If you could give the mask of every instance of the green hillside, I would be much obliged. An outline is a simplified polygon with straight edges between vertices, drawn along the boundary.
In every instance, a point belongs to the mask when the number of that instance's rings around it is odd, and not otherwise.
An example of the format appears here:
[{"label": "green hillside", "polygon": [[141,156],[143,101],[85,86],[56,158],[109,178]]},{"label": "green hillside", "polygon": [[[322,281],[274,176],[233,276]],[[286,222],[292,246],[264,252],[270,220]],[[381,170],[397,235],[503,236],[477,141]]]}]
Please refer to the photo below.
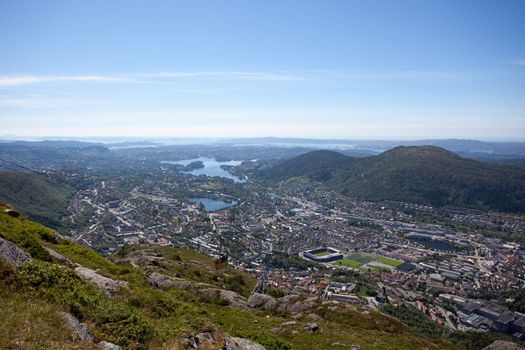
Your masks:
[{"label": "green hillside", "polygon": [[61,225],[60,218],[66,214],[67,207],[71,191],[69,187],[62,183],[56,183],[43,175],[37,175],[29,173],[25,173],[5,171],[0,171],[0,203],[10,203],[32,219],[48,226],[56,228]]},{"label": "green hillside", "polygon": [[398,147],[376,156],[361,158],[353,158],[331,151],[321,151],[311,152],[281,163],[258,174],[264,180],[279,181],[289,177],[302,176],[322,182],[344,194],[363,198],[369,200],[391,200],[430,204],[436,206],[445,206],[450,205],[492,209],[511,212],[525,212],[525,171],[514,167],[499,166],[464,158],[438,147],[430,146],[414,146],[410,147]]},{"label": "green hillside", "polygon": [[[187,349],[198,338],[198,349],[223,349],[228,335],[256,341],[269,349],[338,349],[336,344],[359,345],[361,349],[459,349],[456,345],[416,334],[403,324],[391,318],[356,305],[327,304],[314,300],[309,301],[310,309],[305,312],[272,311],[246,305],[246,298],[255,281],[249,274],[229,268],[215,272],[212,260],[196,252],[175,248],[164,248],[149,246],[129,246],[107,259],[88,249],[59,236],[51,230],[22,217],[14,218],[4,212],[5,207],[0,206],[0,251],[3,255],[8,241],[31,254],[32,260],[20,263],[15,270],[12,264],[0,257],[0,349],[94,349],[97,342],[108,341],[128,349]],[[70,329],[58,315],[63,311],[86,324],[94,342],[75,340]],[[119,283],[120,288],[109,294],[82,277],[81,269],[91,271],[101,278],[109,278]],[[154,276],[166,276],[174,284],[161,287],[152,282]],[[320,331],[308,332],[302,328],[310,322],[314,314]],[[296,302],[308,302],[303,297]]]},{"label": "green hillside", "polygon": [[280,163],[257,174],[259,177],[274,181],[280,181],[288,178],[305,176],[317,181],[329,181],[344,169],[350,169],[351,165],[357,162],[357,159],[349,157],[337,152],[321,150],[306,153]]}]

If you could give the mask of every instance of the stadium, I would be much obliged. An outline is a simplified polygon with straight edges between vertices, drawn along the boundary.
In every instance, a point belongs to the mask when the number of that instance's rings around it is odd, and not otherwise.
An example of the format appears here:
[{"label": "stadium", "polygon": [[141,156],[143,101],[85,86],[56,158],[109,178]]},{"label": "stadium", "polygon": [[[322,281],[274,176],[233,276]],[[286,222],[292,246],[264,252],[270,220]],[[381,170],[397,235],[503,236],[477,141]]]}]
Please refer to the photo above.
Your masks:
[{"label": "stadium", "polygon": [[320,247],[322,248],[317,248],[310,250],[308,250],[303,253],[303,257],[313,261],[318,262],[326,263],[335,261],[343,258],[343,254],[338,250],[334,248],[328,247]]}]

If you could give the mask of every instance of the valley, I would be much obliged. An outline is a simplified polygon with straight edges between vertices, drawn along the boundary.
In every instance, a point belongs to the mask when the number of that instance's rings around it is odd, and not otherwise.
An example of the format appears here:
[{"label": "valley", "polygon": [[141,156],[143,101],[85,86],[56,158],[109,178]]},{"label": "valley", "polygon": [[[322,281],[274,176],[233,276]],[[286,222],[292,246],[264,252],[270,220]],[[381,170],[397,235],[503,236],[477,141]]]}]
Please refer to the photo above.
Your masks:
[{"label": "valley", "polygon": [[[105,150],[93,159],[91,149],[59,150],[64,157],[57,163],[50,156],[44,164],[12,153],[4,153],[1,158],[9,158],[50,177],[60,177],[60,185],[52,187],[71,192],[57,231],[65,237],[107,256],[113,256],[130,247],[172,247],[197,251],[215,261],[227,256],[227,264],[258,281],[249,288],[251,293],[260,293],[280,297],[292,295],[344,303],[398,317],[410,310],[411,317],[422,317],[440,330],[439,337],[482,332],[518,341],[524,338],[525,310],[525,268],[523,245],[525,234],[525,218],[519,213],[460,206],[436,206],[426,203],[387,199],[380,200],[349,195],[329,182],[332,176],[339,176],[331,157],[347,162],[345,156],[332,152],[312,154],[324,162],[330,160],[331,166],[318,162],[315,174],[306,169],[316,162],[302,161],[310,152],[289,161],[273,160],[259,150],[256,158],[251,147],[235,149],[249,159],[215,165],[225,172],[231,172],[243,181],[232,181],[231,177],[188,173],[174,163],[157,160],[166,158],[166,150],[162,148]],[[322,253],[315,259],[306,258],[305,251],[329,246],[340,254],[333,260],[324,258]],[[271,181],[265,174],[279,172],[287,174],[282,165],[299,159],[303,165],[294,165],[288,175]],[[34,208],[21,202],[17,209],[30,215]],[[415,325],[414,330],[431,337],[439,336],[420,329]],[[45,184],[48,180],[37,174],[28,175]],[[233,160],[236,156],[224,149],[224,158]],[[69,155],[75,158],[75,166],[66,166]],[[3,192],[1,199],[9,203],[9,192]],[[181,147],[178,152],[182,157],[189,152]],[[211,151],[203,146],[198,154]]]}]

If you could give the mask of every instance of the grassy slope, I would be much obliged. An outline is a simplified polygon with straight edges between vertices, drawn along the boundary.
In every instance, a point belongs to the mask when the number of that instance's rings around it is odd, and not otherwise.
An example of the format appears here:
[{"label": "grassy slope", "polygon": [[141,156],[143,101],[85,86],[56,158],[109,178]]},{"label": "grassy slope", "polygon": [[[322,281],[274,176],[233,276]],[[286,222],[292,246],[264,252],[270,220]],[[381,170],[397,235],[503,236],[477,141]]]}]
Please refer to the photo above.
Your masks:
[{"label": "grassy slope", "polygon": [[61,318],[57,316],[57,311],[60,311],[57,306],[38,299],[28,302],[28,298],[32,295],[23,293],[9,293],[4,287],[0,287],[0,316],[0,349],[50,349],[54,350],[69,349],[96,349],[94,345],[71,341],[69,336],[69,332],[65,327]]},{"label": "grassy slope", "polygon": [[[365,349],[454,349],[452,345],[418,336],[399,322],[374,312],[367,315],[357,311],[344,315],[328,311],[324,307],[317,311],[323,318],[318,322],[323,331],[319,333],[307,333],[302,330],[303,319],[280,335],[272,334],[271,329],[291,320],[288,315],[268,313],[256,310],[240,310],[222,306],[212,300],[207,301],[199,300],[190,293],[174,288],[165,291],[152,289],[141,270],[129,264],[117,263],[104,258],[90,250],[68,241],[53,242],[52,231],[24,218],[15,219],[5,214],[0,206],[0,232],[4,238],[9,239],[47,262],[38,261],[27,265],[19,272],[6,279],[6,264],[0,264],[1,285],[0,292],[2,296],[9,295],[9,298],[0,298],[0,309],[4,315],[0,348],[4,348],[24,336],[29,348],[53,348],[52,342],[57,343],[56,348],[87,348],[85,344],[68,342],[65,332],[54,314],[55,309],[73,313],[86,322],[98,340],[104,339],[118,343],[129,349],[147,348],[160,349],[175,344],[183,334],[197,334],[206,323],[211,321],[226,332],[258,340],[270,349],[333,349],[332,343],[359,344]],[[211,260],[195,252],[168,248],[158,248],[158,253],[171,262],[164,270],[191,280],[224,284],[227,278],[241,273],[231,269],[217,273],[211,270]],[[111,300],[89,284],[79,279],[68,269],[58,268],[56,262],[41,250],[41,245],[47,245],[67,256],[73,261],[99,270],[101,274],[128,281],[131,290],[124,290]],[[127,256],[137,250],[153,249],[148,247],[133,247],[121,254]],[[24,333],[24,327],[31,327],[34,336]],[[254,282],[243,275],[247,288]]]}]

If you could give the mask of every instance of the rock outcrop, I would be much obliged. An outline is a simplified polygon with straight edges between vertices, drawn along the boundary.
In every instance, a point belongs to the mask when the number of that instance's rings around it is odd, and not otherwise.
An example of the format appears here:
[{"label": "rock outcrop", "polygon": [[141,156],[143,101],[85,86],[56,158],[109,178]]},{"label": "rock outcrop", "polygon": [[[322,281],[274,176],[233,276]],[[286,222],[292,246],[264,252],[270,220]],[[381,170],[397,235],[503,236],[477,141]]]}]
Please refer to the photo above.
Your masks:
[{"label": "rock outcrop", "polygon": [[101,349],[102,350],[121,350],[121,347],[112,343],[106,341],[102,341],[97,344],[97,347]]},{"label": "rock outcrop", "polygon": [[202,298],[209,299],[218,298],[222,302],[229,306],[237,308],[244,309],[248,308],[248,304],[242,296],[237,293],[233,291],[214,288],[208,288],[206,289],[202,289],[198,291],[198,295]]},{"label": "rock outcrop", "polygon": [[92,343],[93,341],[93,337],[88,328],[86,323],[81,323],[77,318],[70,314],[63,312],[58,312],[59,316],[63,319],[66,326],[71,332],[73,340],[80,340],[85,342]]},{"label": "rock outcrop", "polygon": [[65,257],[59,253],[52,249],[44,246],[43,248],[54,258],[59,261],[65,265],[69,267],[73,267],[73,262],[69,259]]},{"label": "rock outcrop", "polygon": [[94,270],[82,266],[78,266],[74,269],[80,277],[94,284],[99,289],[105,292],[108,296],[112,296],[121,288],[129,288],[128,283],[124,281],[116,280],[103,276],[99,274]]},{"label": "rock outcrop", "polygon": [[516,343],[511,342],[509,341],[497,340],[490,345],[484,348],[483,350],[525,350],[525,347],[522,346]]},{"label": "rock outcrop", "polygon": [[316,323],[308,323],[304,325],[303,329],[308,332],[315,332],[320,331],[320,328],[318,324]]},{"label": "rock outcrop", "polygon": [[150,272],[147,276],[151,286],[155,288],[159,288],[163,289],[173,287],[189,291],[195,294],[200,298],[205,300],[218,299],[227,306],[243,309],[249,308],[249,306],[244,297],[233,291],[216,288],[211,285],[202,283],[197,283],[165,275],[155,272]]},{"label": "rock outcrop", "polygon": [[190,336],[184,339],[181,345],[185,349],[187,348],[201,350],[221,349],[222,350],[265,350],[265,347],[254,341],[242,338],[233,337],[223,332],[211,323],[208,323],[202,330],[201,332],[194,336]]},{"label": "rock outcrop", "polygon": [[25,262],[28,262],[32,260],[30,255],[19,248],[14,244],[7,240],[0,237],[0,257],[6,261],[10,263],[16,268]]},{"label": "rock outcrop", "polygon": [[202,330],[199,334],[186,338],[182,347],[186,348],[202,350],[215,349],[222,349],[223,345],[225,341],[225,334],[215,326],[209,322]]},{"label": "rock outcrop", "polygon": [[147,277],[149,282],[152,287],[156,288],[160,288],[164,289],[179,285],[175,279],[170,276],[161,274],[156,272],[152,272],[147,275]]},{"label": "rock outcrop", "polygon": [[265,350],[266,348],[260,344],[250,340],[242,338],[227,336],[226,337],[225,342],[223,350]]},{"label": "rock outcrop", "polygon": [[266,294],[254,293],[249,297],[248,302],[251,308],[263,308],[266,304],[271,302],[275,302],[274,298]]},{"label": "rock outcrop", "polygon": [[[71,337],[73,341],[82,341],[90,344],[94,342],[94,338],[88,328],[87,324],[80,322],[77,318],[70,314],[65,312],[59,312],[58,315],[63,319],[66,326],[71,332]],[[121,350],[121,347],[117,345],[110,342],[105,341],[101,341],[95,345],[102,350]]]},{"label": "rock outcrop", "polygon": [[300,300],[299,295],[290,295],[280,298],[276,299],[268,295],[254,293],[248,300],[249,306],[253,308],[261,308],[267,310],[272,310],[282,312],[289,312],[293,314],[306,311],[311,310],[315,308],[319,305],[319,300],[316,298],[311,298],[304,300]]}]

